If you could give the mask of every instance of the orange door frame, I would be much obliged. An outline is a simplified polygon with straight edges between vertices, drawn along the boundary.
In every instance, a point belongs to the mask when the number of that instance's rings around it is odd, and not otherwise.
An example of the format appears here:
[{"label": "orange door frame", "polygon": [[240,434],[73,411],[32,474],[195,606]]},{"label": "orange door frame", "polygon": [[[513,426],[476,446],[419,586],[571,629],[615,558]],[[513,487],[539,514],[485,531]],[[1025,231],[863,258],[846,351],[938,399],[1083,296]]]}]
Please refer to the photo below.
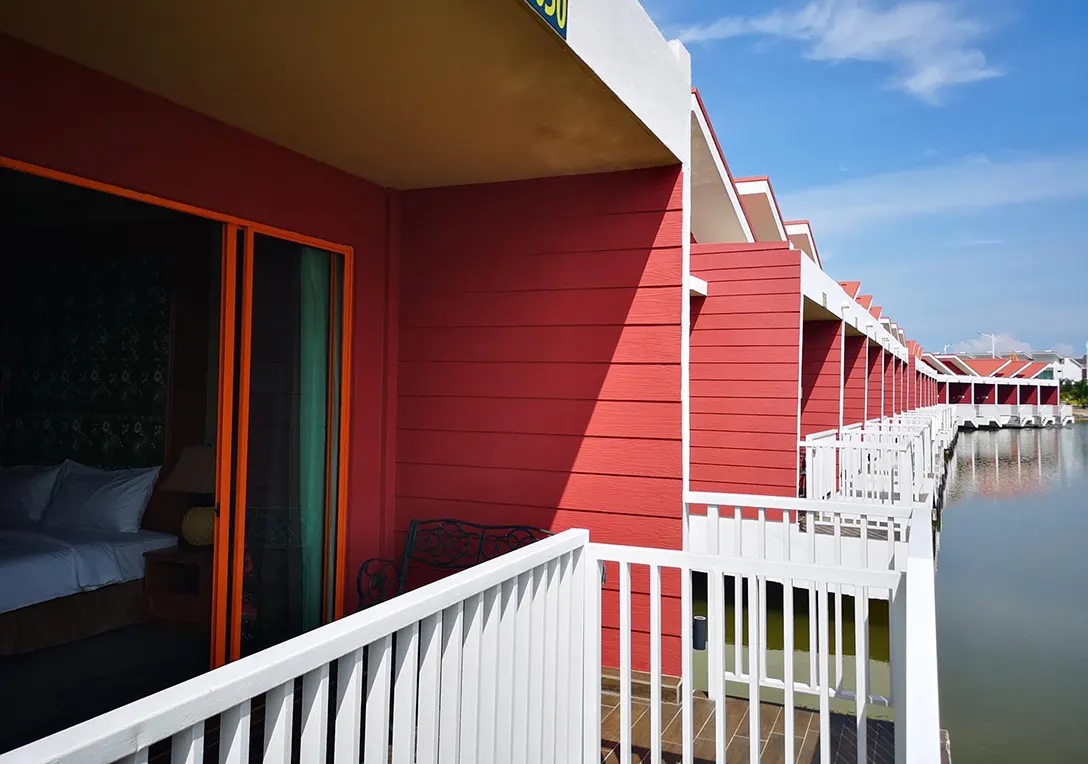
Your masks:
[{"label": "orange door frame", "polygon": [[[342,255],[345,259],[342,303],[340,432],[338,464],[335,549],[326,549],[335,555],[335,576],[332,589],[334,618],[342,618],[346,554],[347,478],[350,455],[350,397],[352,374],[352,340],[354,248],[203,208],[2,156],[1,167],[223,223],[220,367],[217,434],[216,501],[224,517],[217,517],[215,535],[217,547],[229,538],[234,513],[231,505],[232,456],[236,458],[240,469],[233,475],[235,503],[244,506],[245,490],[245,461],[248,437],[248,366],[251,316],[253,236],[258,233]],[[244,511],[240,528],[235,528],[233,543],[234,559],[218,551],[213,569],[212,668],[240,656],[241,575],[244,558]],[[223,368],[233,368],[237,307],[235,303],[237,252],[237,232],[244,232],[243,270],[239,377],[238,394],[238,454],[233,454],[233,433],[230,424],[234,401],[234,374],[224,381]],[[225,582],[232,583],[228,606]],[[229,641],[224,629],[231,625]]]}]

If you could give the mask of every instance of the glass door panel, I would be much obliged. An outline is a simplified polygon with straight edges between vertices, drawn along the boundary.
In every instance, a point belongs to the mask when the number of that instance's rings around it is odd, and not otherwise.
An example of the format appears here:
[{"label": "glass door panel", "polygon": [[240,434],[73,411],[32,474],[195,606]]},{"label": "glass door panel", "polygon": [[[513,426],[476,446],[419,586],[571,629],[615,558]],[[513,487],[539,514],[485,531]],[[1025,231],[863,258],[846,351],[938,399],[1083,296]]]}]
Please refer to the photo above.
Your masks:
[{"label": "glass door panel", "polygon": [[341,413],[344,405],[343,311],[345,303],[345,256],[247,230],[242,255],[237,362],[237,411],[234,421],[233,494],[231,504],[230,614],[227,620],[231,659],[255,652],[328,622],[336,613],[339,536],[342,501]]}]

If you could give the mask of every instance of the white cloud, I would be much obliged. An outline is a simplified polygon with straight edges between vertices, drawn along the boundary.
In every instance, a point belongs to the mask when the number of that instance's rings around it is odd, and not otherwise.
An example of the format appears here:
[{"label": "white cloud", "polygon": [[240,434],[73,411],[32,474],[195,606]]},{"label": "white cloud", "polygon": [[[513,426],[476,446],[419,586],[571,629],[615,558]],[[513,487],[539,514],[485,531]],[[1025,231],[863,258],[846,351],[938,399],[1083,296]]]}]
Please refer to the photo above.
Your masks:
[{"label": "white cloud", "polygon": [[1065,343],[1057,343],[1052,349],[1054,352],[1066,357],[1073,357],[1078,355],[1078,351],[1071,344]]},{"label": "white cloud", "polygon": [[1034,202],[1088,197],[1088,154],[1076,154],[1006,162],[969,160],[959,163],[852,179],[783,195],[778,199],[786,214],[813,220],[817,234],[853,232],[880,224],[932,216],[954,214]]},{"label": "white cloud", "polygon": [[930,103],[937,103],[943,89],[1001,76],[1004,72],[1000,68],[992,66],[976,43],[989,31],[983,23],[960,15],[951,3],[937,0],[906,0],[889,5],[881,0],[813,0],[795,11],[777,11],[758,17],[726,17],[705,25],[692,26],[676,30],[677,36],[687,42],[711,41],[745,36],[776,37],[808,43],[807,55],[818,62],[867,61],[887,64],[895,71],[890,84]]},{"label": "white cloud", "polygon": [[997,354],[1016,352],[1030,353],[1032,349],[1031,345],[1006,334],[996,334],[996,340],[993,345],[990,337],[978,337],[953,344],[950,349],[953,353],[970,353],[989,354],[995,345]]}]

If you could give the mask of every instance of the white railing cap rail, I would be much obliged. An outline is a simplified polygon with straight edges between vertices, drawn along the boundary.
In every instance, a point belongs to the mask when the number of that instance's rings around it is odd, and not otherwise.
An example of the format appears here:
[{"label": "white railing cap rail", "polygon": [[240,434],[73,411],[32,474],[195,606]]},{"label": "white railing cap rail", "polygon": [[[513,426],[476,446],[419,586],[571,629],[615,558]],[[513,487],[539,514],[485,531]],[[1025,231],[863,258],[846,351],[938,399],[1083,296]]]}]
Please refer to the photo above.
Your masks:
[{"label": "white railing cap rail", "polygon": [[851,568],[834,565],[822,565],[777,560],[773,561],[731,556],[724,554],[702,554],[673,550],[619,545],[590,543],[588,548],[595,560],[696,570],[702,572],[791,579],[816,583],[839,584],[894,589],[898,584],[902,571]]},{"label": "white railing cap rail", "polygon": [[856,502],[839,502],[822,500],[762,495],[688,491],[684,498],[686,505],[705,505],[709,506],[826,513],[839,513],[853,516],[870,515],[898,518],[910,518],[916,508],[928,511],[928,507],[924,503],[902,504],[871,504]]},{"label": "white railing cap rail", "polygon": [[[907,439],[902,439],[894,443],[879,442],[875,441],[865,442],[853,440],[835,440],[799,441],[799,447],[804,448],[843,449],[868,450],[880,450],[896,452],[905,451],[911,449],[913,444]],[[887,435],[896,435],[893,433],[883,433]],[[904,436],[895,436],[901,438]]]},{"label": "white railing cap rail", "polygon": [[198,721],[214,716],[399,630],[566,553],[587,546],[590,532],[576,528],[537,542],[461,572],[441,582],[399,596],[159,692],[1,756],[0,764],[56,762],[98,764],[104,761],[116,761],[182,731]]}]

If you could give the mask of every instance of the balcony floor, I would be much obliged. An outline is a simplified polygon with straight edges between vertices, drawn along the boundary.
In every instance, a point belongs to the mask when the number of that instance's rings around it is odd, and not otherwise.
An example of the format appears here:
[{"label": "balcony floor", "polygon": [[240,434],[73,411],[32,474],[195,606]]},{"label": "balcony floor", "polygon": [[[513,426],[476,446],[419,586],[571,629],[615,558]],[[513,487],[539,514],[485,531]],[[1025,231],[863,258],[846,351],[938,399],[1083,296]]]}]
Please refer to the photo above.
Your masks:
[{"label": "balcony floor", "polygon": [[[748,717],[749,701],[738,698],[727,698],[727,761],[747,762],[749,757]],[[782,706],[762,702],[760,715],[762,752],[761,761],[767,764],[784,764],[784,748]],[[696,737],[693,753],[695,764],[713,764],[715,757],[714,701],[698,696],[694,700],[694,726]],[[795,712],[795,746],[797,764],[808,764],[820,761],[819,723],[818,715],[798,707]],[[836,764],[852,764],[857,761],[855,719],[833,713],[831,720],[831,763]],[[619,714],[617,695],[602,694],[602,764],[619,764]],[[682,751],[680,704],[662,702],[662,761],[666,764],[680,764]],[[650,717],[648,700],[632,699],[632,762],[646,764],[650,763]],[[868,720],[868,761],[880,764],[894,762],[894,724],[886,721]]]}]

